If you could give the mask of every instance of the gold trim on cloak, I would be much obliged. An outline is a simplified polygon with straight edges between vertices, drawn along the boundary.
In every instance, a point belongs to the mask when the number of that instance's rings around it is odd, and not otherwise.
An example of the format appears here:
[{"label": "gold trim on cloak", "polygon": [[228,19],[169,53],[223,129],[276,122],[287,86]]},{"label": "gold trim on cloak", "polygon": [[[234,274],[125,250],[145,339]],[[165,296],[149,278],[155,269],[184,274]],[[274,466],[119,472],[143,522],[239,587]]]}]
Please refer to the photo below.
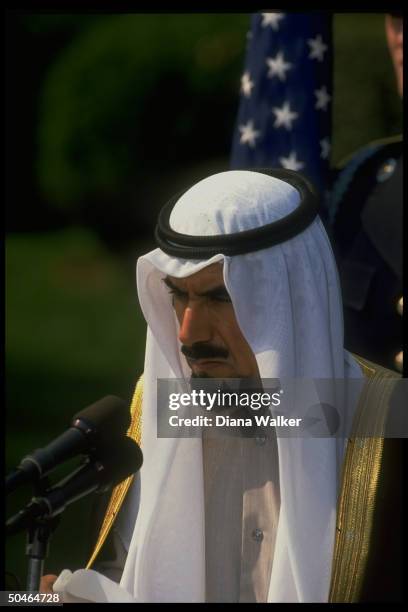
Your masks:
[{"label": "gold trim on cloak", "polygon": [[[120,508],[123,502],[133,480],[133,474],[114,488],[104,517],[95,548],[85,568],[90,569],[105,542],[108,535],[118,514]],[[141,427],[142,409],[143,387],[143,374],[138,380],[131,404],[131,424],[126,434],[136,441],[140,447],[141,443]]]},{"label": "gold trim on cloak", "polygon": [[[385,437],[376,437],[368,438],[353,436],[348,439],[346,452],[342,470],[341,488],[338,502],[336,531],[329,596],[329,602],[343,602],[347,603],[358,602],[362,587],[372,538],[373,519]],[[352,432],[367,431],[364,425],[368,419],[374,424],[374,432],[384,432],[388,412],[389,398],[394,386],[397,374],[354,355],[361,367],[366,378],[353,423]]]}]

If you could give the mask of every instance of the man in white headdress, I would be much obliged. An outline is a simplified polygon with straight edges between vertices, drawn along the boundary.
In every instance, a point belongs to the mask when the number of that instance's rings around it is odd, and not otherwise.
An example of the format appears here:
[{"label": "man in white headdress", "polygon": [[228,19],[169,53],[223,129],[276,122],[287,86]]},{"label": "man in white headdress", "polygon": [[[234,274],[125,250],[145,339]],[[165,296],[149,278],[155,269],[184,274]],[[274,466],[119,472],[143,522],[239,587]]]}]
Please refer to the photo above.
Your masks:
[{"label": "man in white headdress", "polygon": [[[148,325],[143,381],[139,381],[132,406],[133,422],[129,433],[142,444],[144,463],[140,474],[115,488],[88,569],[62,573],[53,586],[68,601],[205,602],[305,602],[356,601],[361,595],[375,520],[377,486],[380,481],[384,438],[349,439],[349,424],[366,413],[366,384],[359,400],[352,386],[368,374],[375,380],[379,372],[368,363],[358,362],[343,349],[343,321],[338,279],[330,244],[317,213],[317,197],[309,182],[297,173],[286,170],[226,171],[204,179],[168,203],[161,212],[155,236],[160,247],[140,258],[137,267],[138,298]],[[189,380],[192,375],[200,377],[254,379],[343,379],[341,426],[346,428],[341,436],[244,438],[178,437],[157,437],[157,379]],[[113,532],[118,555],[117,563],[100,565],[100,573],[90,569],[115,520]],[[392,384],[377,403],[369,408],[380,422]],[[390,383],[392,375],[381,368],[381,375]]]}]

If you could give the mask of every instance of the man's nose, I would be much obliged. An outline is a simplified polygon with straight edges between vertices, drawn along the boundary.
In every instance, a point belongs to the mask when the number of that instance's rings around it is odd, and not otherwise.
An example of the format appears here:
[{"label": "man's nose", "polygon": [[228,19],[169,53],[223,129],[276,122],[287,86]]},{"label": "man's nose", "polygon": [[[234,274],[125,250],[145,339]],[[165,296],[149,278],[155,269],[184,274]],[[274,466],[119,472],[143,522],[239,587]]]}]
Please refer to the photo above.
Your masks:
[{"label": "man's nose", "polygon": [[208,315],[208,310],[206,305],[191,301],[184,310],[180,324],[179,341],[186,346],[190,346],[197,342],[206,342],[211,340],[212,336],[212,327]]}]

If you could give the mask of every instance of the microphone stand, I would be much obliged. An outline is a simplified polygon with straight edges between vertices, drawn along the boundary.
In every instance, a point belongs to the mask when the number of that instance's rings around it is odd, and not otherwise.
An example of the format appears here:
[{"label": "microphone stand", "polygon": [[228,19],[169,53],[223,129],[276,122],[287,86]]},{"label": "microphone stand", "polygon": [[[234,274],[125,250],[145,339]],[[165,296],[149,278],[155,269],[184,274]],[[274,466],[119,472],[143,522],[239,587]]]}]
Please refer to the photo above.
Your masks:
[{"label": "microphone stand", "polygon": [[[54,517],[33,517],[27,531],[27,536],[26,555],[28,558],[28,566],[26,587],[26,591],[39,592],[40,582],[43,573],[44,563],[49,551],[49,540],[51,535],[57,527],[61,517],[59,514]],[[42,478],[35,486],[35,494],[38,496],[44,495],[49,485],[48,478]]]},{"label": "microphone stand", "polygon": [[115,457],[116,461],[111,460],[113,446],[105,449],[105,453],[87,456],[77,469],[51,488],[47,477],[43,477],[34,484],[35,495],[29,504],[22,510],[6,522],[6,535],[12,535],[27,528],[28,534],[26,552],[29,562],[27,581],[27,591],[38,591],[43,570],[44,561],[48,553],[48,543],[51,535],[60,521],[61,513],[65,510],[66,506],[93,492],[103,492],[138,471],[143,461],[142,453],[138,445],[130,438],[125,436],[115,441],[120,443],[119,452]]},{"label": "microphone stand", "polygon": [[36,502],[45,502],[45,507],[38,506],[40,510],[31,512],[21,511],[6,523],[7,534],[12,535],[23,528],[27,530],[26,556],[28,557],[27,591],[39,591],[40,581],[43,574],[44,561],[48,554],[50,536],[56,528],[61,518],[61,514],[67,505],[103,486],[107,487],[109,483],[102,484],[99,480],[102,474],[106,473],[106,468],[97,460],[88,457],[76,470],[51,489],[48,477],[43,477],[34,484],[34,496],[27,508],[35,506]]}]

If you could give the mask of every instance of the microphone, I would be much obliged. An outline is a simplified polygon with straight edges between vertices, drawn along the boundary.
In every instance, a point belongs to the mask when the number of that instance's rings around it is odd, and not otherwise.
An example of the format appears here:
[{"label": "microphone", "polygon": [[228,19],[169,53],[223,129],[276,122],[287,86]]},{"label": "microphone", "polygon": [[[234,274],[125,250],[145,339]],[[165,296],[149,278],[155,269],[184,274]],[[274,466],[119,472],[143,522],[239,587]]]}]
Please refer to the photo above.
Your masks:
[{"label": "microphone", "polygon": [[131,422],[129,410],[125,402],[119,398],[111,395],[103,398],[74,415],[69,429],[59,436],[45,447],[36,450],[22,459],[19,466],[6,477],[6,489],[7,495],[21,485],[38,480],[46,475],[63,462],[85,452],[91,452],[100,446],[108,445],[111,438],[125,434]]},{"label": "microphone", "polygon": [[133,439],[125,436],[116,440],[115,446],[111,445],[98,454],[98,459],[94,460],[87,458],[82,465],[52,488],[42,497],[34,497],[30,503],[13,517],[6,522],[6,535],[12,535],[28,528],[36,518],[45,518],[50,519],[61,513],[68,505],[95,491],[103,492],[116,485],[139,470],[143,462],[143,457],[141,449]]}]

